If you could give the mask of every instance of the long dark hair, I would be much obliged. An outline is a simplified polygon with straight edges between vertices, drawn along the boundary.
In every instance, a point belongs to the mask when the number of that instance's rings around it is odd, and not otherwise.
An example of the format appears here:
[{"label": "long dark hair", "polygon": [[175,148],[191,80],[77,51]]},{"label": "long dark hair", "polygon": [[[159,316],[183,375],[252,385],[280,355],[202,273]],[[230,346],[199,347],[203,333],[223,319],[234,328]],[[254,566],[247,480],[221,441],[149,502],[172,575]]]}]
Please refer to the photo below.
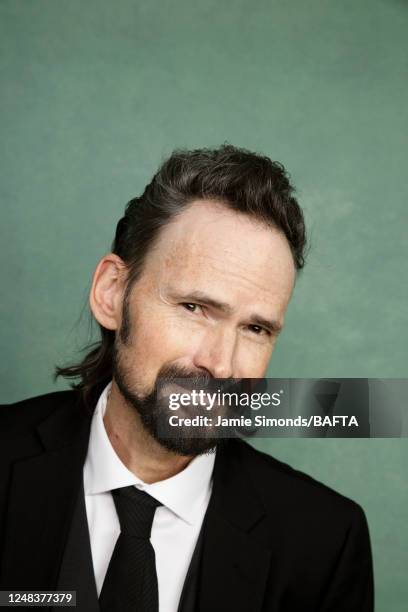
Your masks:
[{"label": "long dark hair", "polygon": [[[126,312],[130,290],[134,282],[139,278],[146,256],[163,227],[192,201],[202,198],[213,199],[222,202],[231,209],[241,212],[260,220],[282,231],[288,240],[297,270],[303,269],[306,240],[304,218],[294,194],[294,189],[282,164],[255,153],[227,144],[215,149],[176,150],[161,166],[141,196],[130,200],[126,206],[124,215],[118,223],[111,251],[119,256],[128,268],[128,276],[124,299],[124,312]],[[115,332],[100,326],[101,340],[84,348],[89,351],[80,363],[64,367],[55,367],[54,380],[60,376],[70,379],[79,379],[78,383],[72,383],[71,387],[79,390],[86,406],[92,408],[104,387],[111,380]]]}]

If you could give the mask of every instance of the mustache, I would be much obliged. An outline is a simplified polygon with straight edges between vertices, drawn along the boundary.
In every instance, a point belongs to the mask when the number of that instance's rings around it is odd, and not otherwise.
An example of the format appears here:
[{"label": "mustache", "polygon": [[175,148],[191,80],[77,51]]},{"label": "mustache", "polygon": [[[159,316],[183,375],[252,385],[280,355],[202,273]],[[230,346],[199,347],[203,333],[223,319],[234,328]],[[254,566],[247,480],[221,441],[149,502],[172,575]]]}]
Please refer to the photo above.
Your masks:
[{"label": "mustache", "polygon": [[208,393],[214,393],[218,391],[233,393],[241,393],[248,390],[252,385],[252,379],[238,378],[215,378],[208,372],[204,372],[201,370],[191,369],[185,366],[171,365],[166,365],[161,368],[157,376],[156,383],[156,391],[164,390],[167,385],[172,383],[184,389],[187,393],[193,390],[202,390]]}]

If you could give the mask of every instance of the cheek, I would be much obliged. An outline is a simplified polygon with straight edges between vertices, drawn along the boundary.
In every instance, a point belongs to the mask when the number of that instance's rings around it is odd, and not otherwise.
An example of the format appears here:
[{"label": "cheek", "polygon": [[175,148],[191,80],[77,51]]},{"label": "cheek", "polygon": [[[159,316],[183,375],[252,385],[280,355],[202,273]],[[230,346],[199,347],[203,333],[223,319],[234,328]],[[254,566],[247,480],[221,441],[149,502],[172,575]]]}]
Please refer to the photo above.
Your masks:
[{"label": "cheek", "polygon": [[173,316],[167,316],[159,320],[155,326],[150,326],[149,329],[145,326],[142,335],[143,343],[148,351],[159,355],[163,355],[165,360],[168,359],[172,360],[178,356],[187,355],[193,351],[195,345],[199,344],[201,338],[205,330],[187,320]]},{"label": "cheek", "polygon": [[131,362],[133,368],[144,375],[145,380],[154,381],[157,373],[164,364],[172,363],[178,360],[192,357],[196,347],[200,345],[203,329],[180,317],[157,313],[155,318],[139,316],[136,331],[132,337]]},{"label": "cheek", "polygon": [[264,346],[245,341],[240,344],[237,352],[236,363],[236,378],[263,378],[266,374],[273,349],[273,345],[269,344]]}]

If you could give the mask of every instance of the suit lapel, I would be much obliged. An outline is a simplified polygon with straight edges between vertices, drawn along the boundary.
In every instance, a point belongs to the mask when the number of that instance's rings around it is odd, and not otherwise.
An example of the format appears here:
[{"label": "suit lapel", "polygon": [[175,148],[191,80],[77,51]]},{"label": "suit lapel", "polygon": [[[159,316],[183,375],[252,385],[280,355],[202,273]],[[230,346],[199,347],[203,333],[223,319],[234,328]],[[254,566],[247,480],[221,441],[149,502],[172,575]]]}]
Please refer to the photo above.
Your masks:
[{"label": "suit lapel", "polygon": [[[100,612],[97,590],[94,573],[86,510],[84,489],[81,482],[77,503],[74,512],[65,548],[57,585],[57,590],[68,591],[76,590],[76,612]],[[53,611],[58,612],[58,608],[53,608]]]},{"label": "suit lapel", "polygon": [[6,536],[4,550],[4,566],[3,579],[8,588],[22,589],[55,588],[65,543],[82,477],[82,469],[86,454],[89,437],[90,420],[79,403],[73,401],[77,394],[73,394],[68,401],[70,405],[58,407],[37,429],[44,450],[41,454],[16,462],[13,467],[6,523]]},{"label": "suit lapel", "polygon": [[214,471],[213,491],[207,514],[201,574],[201,583],[199,596],[200,612],[224,612],[228,609],[237,612],[258,612],[261,608],[264,590],[269,570],[271,552],[264,547],[260,538],[255,538],[254,531],[260,533],[265,514],[263,507],[245,471],[245,466],[241,466],[239,453],[235,453],[237,442],[231,442],[218,451]]}]

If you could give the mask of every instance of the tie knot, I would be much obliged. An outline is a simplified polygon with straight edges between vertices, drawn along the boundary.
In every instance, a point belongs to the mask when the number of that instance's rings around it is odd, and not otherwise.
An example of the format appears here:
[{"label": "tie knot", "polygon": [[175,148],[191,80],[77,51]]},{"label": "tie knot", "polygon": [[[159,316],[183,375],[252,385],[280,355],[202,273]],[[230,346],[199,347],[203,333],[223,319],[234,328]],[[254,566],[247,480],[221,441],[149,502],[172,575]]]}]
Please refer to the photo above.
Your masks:
[{"label": "tie knot", "polygon": [[119,520],[122,533],[132,536],[144,539],[150,539],[152,524],[156,508],[162,504],[144,491],[142,491],[133,486],[129,486],[113,490],[112,494]]}]

